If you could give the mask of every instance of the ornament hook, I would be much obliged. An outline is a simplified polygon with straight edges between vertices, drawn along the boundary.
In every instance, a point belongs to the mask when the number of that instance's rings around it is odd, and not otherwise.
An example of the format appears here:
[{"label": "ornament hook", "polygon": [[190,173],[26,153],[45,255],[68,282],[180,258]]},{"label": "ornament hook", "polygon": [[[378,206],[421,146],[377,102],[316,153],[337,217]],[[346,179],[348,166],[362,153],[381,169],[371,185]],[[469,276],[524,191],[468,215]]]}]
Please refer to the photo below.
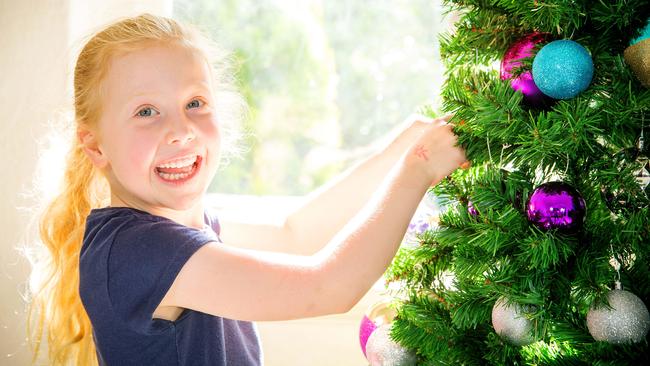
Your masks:
[{"label": "ornament hook", "polygon": [[616,255],[614,252],[612,244],[610,240],[610,249],[612,256],[610,263],[612,265],[616,272],[615,289],[620,290],[622,289],[621,280],[621,276],[620,272],[621,264]]}]

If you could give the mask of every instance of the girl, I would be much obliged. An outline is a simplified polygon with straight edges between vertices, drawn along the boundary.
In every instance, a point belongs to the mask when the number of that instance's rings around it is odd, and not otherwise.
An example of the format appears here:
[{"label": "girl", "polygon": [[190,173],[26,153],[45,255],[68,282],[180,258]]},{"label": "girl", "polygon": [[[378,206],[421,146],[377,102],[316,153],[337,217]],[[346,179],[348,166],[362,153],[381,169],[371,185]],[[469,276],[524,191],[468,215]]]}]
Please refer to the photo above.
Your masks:
[{"label": "girl", "polygon": [[116,22],[90,38],[79,54],[74,75],[76,137],[66,165],[64,191],[48,206],[41,219],[40,235],[49,252],[47,279],[33,296],[32,307],[38,311],[35,361],[45,324],[51,364],[100,365],[257,365],[263,361],[253,321],[292,319],[347,312],[381,276],[396,252],[410,220],[426,190],[456,169],[466,159],[445,119],[409,122],[408,127],[380,152],[313,194],[278,226],[220,222],[204,208],[202,198],[217,169],[222,138],[221,120],[228,94],[223,64],[208,39],[195,30],[166,18],[146,14]]}]

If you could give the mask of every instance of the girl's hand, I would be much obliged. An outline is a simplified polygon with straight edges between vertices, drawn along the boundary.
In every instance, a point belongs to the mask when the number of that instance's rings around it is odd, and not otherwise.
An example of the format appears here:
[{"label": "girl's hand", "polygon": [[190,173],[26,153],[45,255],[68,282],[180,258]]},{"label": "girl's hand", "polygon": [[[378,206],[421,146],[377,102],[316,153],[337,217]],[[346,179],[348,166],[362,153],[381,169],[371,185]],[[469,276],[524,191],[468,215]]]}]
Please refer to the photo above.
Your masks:
[{"label": "girl's hand", "polygon": [[428,179],[432,186],[436,184],[459,167],[467,168],[470,165],[465,156],[465,152],[461,147],[457,146],[457,138],[452,130],[452,126],[447,123],[451,115],[435,119],[418,118],[414,120],[411,126],[407,131],[412,130],[420,130],[420,134],[409,148],[404,157],[405,163],[418,165],[425,179]]},{"label": "girl's hand", "polygon": [[[427,126],[431,125],[436,120],[419,114],[413,114],[408,117],[386,136],[388,143],[384,150],[387,150],[396,155],[395,160],[397,160],[420,136]],[[451,116],[446,116],[441,118],[447,119]]]}]

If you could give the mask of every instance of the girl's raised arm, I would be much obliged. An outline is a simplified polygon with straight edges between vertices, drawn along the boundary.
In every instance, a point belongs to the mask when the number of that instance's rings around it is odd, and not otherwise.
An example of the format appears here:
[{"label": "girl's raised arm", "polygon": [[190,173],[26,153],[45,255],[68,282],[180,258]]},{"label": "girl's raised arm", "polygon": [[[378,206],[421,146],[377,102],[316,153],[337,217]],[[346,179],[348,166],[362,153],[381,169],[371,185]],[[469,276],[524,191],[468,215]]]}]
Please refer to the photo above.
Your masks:
[{"label": "girl's raised arm", "polygon": [[239,219],[229,216],[225,213],[219,217],[222,229],[221,239],[230,244],[237,247],[306,255],[311,255],[322,249],[345,224],[366,204],[385,178],[391,168],[422,133],[427,126],[438,121],[447,120],[449,116],[435,120],[419,115],[412,115],[393,131],[387,135],[388,141],[381,142],[378,151],[305,197],[296,208],[290,211],[276,207],[263,207],[260,211],[273,213],[262,217]]},{"label": "girl's raised arm", "polygon": [[284,320],[345,312],[354,306],[386,269],[396,252],[410,220],[428,187],[438,182],[466,160],[463,151],[455,146],[456,140],[449,125],[440,120],[429,125],[393,168],[371,200],[325,247],[312,256],[300,256],[234,248],[227,245],[209,244],[198,250],[184,265],[160,305],[193,309],[214,315],[243,320]]}]

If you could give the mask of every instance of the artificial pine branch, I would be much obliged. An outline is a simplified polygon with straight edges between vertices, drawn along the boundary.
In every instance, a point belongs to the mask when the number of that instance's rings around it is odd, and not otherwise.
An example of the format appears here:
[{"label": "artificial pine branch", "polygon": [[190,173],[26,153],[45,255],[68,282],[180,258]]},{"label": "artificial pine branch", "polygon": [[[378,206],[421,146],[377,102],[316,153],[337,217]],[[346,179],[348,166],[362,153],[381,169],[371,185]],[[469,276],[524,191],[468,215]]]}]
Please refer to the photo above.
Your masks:
[{"label": "artificial pine branch", "polygon": [[[650,200],[635,178],[640,168],[639,156],[648,153],[637,148],[642,129],[650,145],[650,90],[642,86],[623,59],[623,52],[650,16],[650,2],[643,0],[448,0],[444,3],[460,16],[454,33],[440,36],[440,52],[447,68],[441,110],[453,114],[451,122],[473,168],[455,172],[433,189],[446,209],[439,216],[439,228],[420,234],[418,247],[401,249],[386,274],[387,281],[403,283],[407,298],[400,303],[391,335],[405,347],[415,350],[422,365],[589,365],[648,364],[650,356],[647,341],[625,346],[593,341],[584,319],[592,304],[604,301],[618,275],[609,262],[613,254],[622,264],[619,278],[624,287],[650,305]],[[517,39],[533,32],[547,32],[552,39],[572,39],[589,49],[594,65],[594,76],[588,89],[571,99],[557,101],[546,108],[527,107],[520,94],[499,76],[499,66],[505,50]],[[587,205],[586,221],[578,232],[544,231],[529,224],[525,212],[526,202],[537,185],[552,180],[563,180],[579,190]],[[492,307],[500,297],[528,306],[539,342],[524,346],[513,346],[496,334],[490,322]],[[532,56],[513,72],[517,75],[531,68]],[[454,286],[443,285],[442,277],[455,274]],[[479,215],[468,213],[470,201]]]}]

